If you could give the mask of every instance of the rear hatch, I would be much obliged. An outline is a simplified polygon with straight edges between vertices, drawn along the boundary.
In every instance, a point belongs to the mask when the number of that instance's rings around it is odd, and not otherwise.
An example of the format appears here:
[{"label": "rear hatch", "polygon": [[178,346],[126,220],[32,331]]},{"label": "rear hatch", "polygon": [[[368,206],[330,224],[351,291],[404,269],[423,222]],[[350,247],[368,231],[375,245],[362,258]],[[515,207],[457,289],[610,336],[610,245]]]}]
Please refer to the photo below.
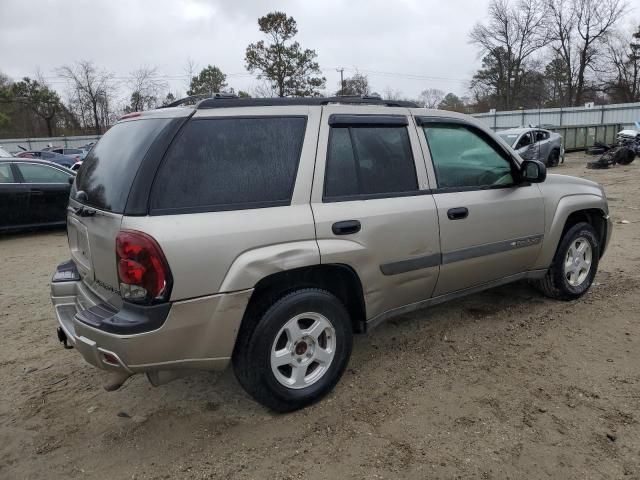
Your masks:
[{"label": "rear hatch", "polygon": [[146,155],[154,141],[171,120],[164,118],[142,118],[118,123],[108,130],[86,157],[77,175],[71,191],[67,219],[68,238],[71,255],[79,270],[82,280],[100,299],[118,307],[122,304],[116,265],[115,241],[120,228],[128,197],[135,178]]}]

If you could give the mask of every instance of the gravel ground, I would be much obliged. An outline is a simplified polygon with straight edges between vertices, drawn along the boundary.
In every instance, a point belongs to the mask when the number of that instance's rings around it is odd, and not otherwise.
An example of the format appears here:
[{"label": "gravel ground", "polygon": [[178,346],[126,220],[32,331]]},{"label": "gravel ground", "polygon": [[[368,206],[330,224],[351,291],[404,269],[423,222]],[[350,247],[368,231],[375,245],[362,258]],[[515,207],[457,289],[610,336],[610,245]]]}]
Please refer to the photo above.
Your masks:
[{"label": "gravel ground", "polygon": [[616,230],[592,290],[578,302],[566,303],[545,299],[525,283],[503,287],[391,321],[367,335],[357,337],[349,368],[334,392],[319,404],[293,414],[277,415],[262,408],[245,395],[229,370],[220,374],[199,373],[155,389],[142,377],[134,377],[118,392],[106,393],[101,387],[106,375],[84,363],[74,350],[63,350],[56,340],[53,314],[48,295],[48,280],[55,265],[68,258],[65,232],[42,232],[0,237],[0,479],[44,478],[231,478],[235,479],[418,478],[640,478],[640,296],[640,161],[604,171],[586,170],[583,156],[574,153],[555,172],[591,178],[606,186]]}]

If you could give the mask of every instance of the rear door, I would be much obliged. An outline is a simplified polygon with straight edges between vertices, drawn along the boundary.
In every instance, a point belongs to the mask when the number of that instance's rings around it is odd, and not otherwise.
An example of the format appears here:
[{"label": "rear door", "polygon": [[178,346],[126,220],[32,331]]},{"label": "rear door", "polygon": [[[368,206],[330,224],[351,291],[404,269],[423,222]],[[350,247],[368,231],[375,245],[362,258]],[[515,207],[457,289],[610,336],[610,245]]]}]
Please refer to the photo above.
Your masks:
[{"label": "rear door", "polygon": [[442,265],[434,296],[442,295],[525,272],[533,266],[541,247],[544,231],[544,205],[540,190],[536,184],[517,183],[517,165],[506,150],[485,131],[479,127],[464,120],[439,117],[418,117],[428,163],[428,169],[435,177],[437,184],[434,197],[438,212],[442,253]]},{"label": "rear door", "polygon": [[546,131],[542,130],[536,130],[534,133],[536,142],[534,144],[537,151],[536,154],[536,159],[546,164],[548,158],[551,150],[550,134]]},{"label": "rear door", "polygon": [[21,226],[30,223],[28,215],[28,200],[29,196],[28,187],[21,183],[18,174],[9,162],[0,162],[0,228],[15,227]]},{"label": "rear door", "polygon": [[29,197],[28,204],[28,215],[32,223],[42,224],[61,223],[65,221],[70,188],[69,178],[74,178],[72,175],[52,166],[33,163],[19,162],[15,164],[22,178],[24,185],[28,186]]},{"label": "rear door", "polygon": [[358,107],[356,115],[348,106],[323,106],[312,195],[312,205],[322,263],[346,264],[357,272],[362,282],[368,319],[392,309],[429,298],[435,285],[439,268],[440,253],[436,207],[433,198],[429,193],[429,186],[417,136],[407,109],[400,108]]}]

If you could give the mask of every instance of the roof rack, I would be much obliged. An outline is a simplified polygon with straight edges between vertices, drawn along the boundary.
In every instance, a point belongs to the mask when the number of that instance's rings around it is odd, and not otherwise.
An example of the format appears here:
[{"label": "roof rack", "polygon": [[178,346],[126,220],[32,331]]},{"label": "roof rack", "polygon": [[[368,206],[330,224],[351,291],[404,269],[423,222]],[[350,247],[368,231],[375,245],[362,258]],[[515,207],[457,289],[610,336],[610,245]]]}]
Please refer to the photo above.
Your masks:
[{"label": "roof rack", "polygon": [[[384,100],[377,96],[344,96],[322,97],[295,97],[253,98],[241,98],[234,95],[224,94],[216,94],[215,96],[201,100],[196,106],[196,109],[229,108],[240,107],[277,106],[319,106],[331,104],[352,104],[375,105],[393,107],[418,108],[416,103],[409,101]],[[175,106],[175,103],[169,106]]]},{"label": "roof rack", "polygon": [[207,99],[218,99],[239,98],[236,94],[232,93],[218,92],[213,94],[200,94],[188,96],[177,100],[167,105],[160,107],[161,108],[166,108],[175,107],[191,103],[195,105],[200,101]]}]

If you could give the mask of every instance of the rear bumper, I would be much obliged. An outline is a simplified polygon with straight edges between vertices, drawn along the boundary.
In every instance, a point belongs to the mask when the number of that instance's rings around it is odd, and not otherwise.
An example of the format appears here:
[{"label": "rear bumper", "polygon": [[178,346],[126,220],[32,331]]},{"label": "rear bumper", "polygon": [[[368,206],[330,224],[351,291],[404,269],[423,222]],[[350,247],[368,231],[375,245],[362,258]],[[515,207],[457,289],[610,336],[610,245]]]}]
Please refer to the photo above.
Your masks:
[{"label": "rear bumper", "polygon": [[[66,336],[69,344],[77,349],[87,362],[99,368],[131,374],[163,370],[190,369],[218,370],[226,367],[231,357],[242,318],[252,289],[176,302],[167,307],[166,317],[158,328],[140,333],[126,334],[105,331],[98,322],[91,325],[87,322],[88,313],[101,310],[101,301],[84,283],[73,278],[61,279],[55,274],[56,281],[51,282],[51,296],[58,324]],[[111,311],[112,316],[122,313],[125,309]],[[59,267],[68,268],[68,264],[63,264]]]}]

